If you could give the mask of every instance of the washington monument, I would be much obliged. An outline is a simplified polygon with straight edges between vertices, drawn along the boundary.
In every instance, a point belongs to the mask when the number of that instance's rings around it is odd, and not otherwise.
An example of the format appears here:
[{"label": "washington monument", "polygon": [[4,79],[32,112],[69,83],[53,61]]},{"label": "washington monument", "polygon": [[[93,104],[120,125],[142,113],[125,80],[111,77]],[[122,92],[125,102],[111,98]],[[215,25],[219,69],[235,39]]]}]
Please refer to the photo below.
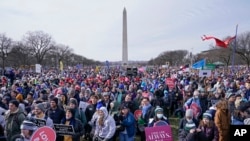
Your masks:
[{"label": "washington monument", "polygon": [[124,8],[123,13],[123,28],[122,39],[123,37],[122,44],[122,65],[128,65],[128,50],[127,41],[128,43],[127,38],[127,19],[126,8]]}]

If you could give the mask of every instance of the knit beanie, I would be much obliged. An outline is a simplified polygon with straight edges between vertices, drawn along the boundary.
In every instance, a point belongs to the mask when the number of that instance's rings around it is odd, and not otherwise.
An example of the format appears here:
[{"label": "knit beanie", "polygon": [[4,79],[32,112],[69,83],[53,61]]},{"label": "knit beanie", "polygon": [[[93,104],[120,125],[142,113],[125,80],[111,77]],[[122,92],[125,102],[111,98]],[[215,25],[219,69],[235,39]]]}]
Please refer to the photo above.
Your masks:
[{"label": "knit beanie", "polygon": [[35,106],[36,107],[42,111],[45,112],[46,111],[45,107],[43,103],[40,103]]},{"label": "knit beanie", "polygon": [[102,102],[103,101],[98,101],[97,104],[96,109],[99,109],[104,106]]},{"label": "knit beanie", "polygon": [[157,106],[155,110],[155,115],[158,111],[163,112],[163,109],[161,107]]},{"label": "knit beanie", "polygon": [[191,109],[187,109],[185,115],[187,117],[192,117],[193,119],[193,110]]},{"label": "knit beanie", "polygon": [[208,112],[206,112],[203,114],[203,118],[205,118],[211,120],[212,118],[212,114]]},{"label": "knit beanie", "polygon": [[75,98],[71,98],[70,100],[70,104],[71,103],[75,105],[78,106],[78,103],[76,99]]}]

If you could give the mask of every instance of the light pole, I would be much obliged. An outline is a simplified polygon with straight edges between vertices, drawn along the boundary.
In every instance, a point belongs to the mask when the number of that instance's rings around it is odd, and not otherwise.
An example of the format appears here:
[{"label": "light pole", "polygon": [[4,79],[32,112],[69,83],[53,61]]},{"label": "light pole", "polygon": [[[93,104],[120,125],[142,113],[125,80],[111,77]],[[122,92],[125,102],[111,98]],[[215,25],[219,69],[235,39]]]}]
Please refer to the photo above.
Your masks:
[{"label": "light pole", "polygon": [[2,62],[3,60],[2,65],[2,74],[4,77],[5,67],[5,62],[7,59],[9,51],[9,48],[7,47],[3,48],[2,47],[1,53],[2,51]]}]

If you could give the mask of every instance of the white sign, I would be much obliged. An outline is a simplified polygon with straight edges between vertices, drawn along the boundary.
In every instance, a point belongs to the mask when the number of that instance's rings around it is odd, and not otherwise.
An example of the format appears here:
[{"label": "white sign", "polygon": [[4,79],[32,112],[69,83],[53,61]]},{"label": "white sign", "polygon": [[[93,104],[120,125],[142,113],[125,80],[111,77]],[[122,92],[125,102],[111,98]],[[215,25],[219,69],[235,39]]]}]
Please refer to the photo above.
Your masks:
[{"label": "white sign", "polygon": [[37,73],[41,73],[41,65],[39,64],[35,64],[35,72]]},{"label": "white sign", "polygon": [[199,77],[210,77],[212,73],[211,70],[199,70]]}]

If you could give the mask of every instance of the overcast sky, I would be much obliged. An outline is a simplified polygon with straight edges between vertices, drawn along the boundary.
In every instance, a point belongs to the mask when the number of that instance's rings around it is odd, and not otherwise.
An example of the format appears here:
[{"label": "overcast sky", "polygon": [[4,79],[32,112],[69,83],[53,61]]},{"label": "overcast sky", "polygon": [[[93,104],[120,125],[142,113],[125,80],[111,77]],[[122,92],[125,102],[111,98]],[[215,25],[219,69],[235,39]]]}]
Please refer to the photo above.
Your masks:
[{"label": "overcast sky", "polygon": [[0,0],[0,33],[4,33],[14,40],[21,40],[24,34],[29,31],[36,31],[41,30],[51,35],[57,43],[67,45],[74,50],[74,53],[96,60],[103,61],[107,60],[112,61],[121,61],[122,57],[122,13],[125,6],[127,11],[128,43],[128,56],[129,60],[148,60],[156,57],[162,52],[169,50],[185,49],[197,53],[208,49],[210,44],[214,44],[214,40],[202,41],[200,37],[205,34],[215,36],[219,38],[224,38],[228,36],[234,36],[237,23],[238,25],[238,34],[250,31],[250,0],[154,0]]}]

